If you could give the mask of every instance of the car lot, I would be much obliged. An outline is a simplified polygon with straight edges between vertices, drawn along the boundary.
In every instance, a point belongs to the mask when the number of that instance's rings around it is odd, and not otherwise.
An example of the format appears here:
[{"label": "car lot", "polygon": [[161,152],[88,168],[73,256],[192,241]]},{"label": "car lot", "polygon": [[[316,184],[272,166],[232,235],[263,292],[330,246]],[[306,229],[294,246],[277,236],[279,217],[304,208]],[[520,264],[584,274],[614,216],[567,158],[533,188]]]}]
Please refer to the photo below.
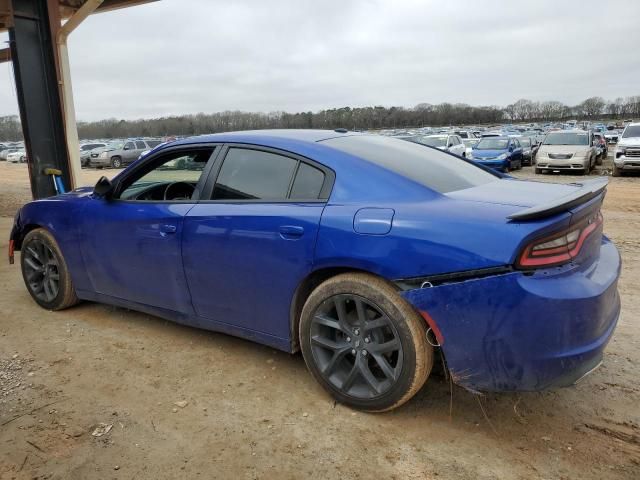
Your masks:
[{"label": "car lot", "polygon": [[[640,280],[640,243],[637,237],[640,206],[640,182],[639,178],[612,178],[604,208],[606,232],[619,246],[625,264],[620,286],[624,311],[602,367],[576,387],[552,392],[477,397],[459,388],[452,389],[442,377],[433,377],[413,401],[391,414],[367,415],[336,406],[306,372],[301,356],[291,356],[226,336],[174,325],[149,316],[102,305],[84,304],[64,312],[48,313],[35,306],[24,288],[18,267],[0,264],[1,303],[8,306],[0,320],[0,377],[3,381],[0,402],[0,477],[105,478],[211,477],[266,478],[358,478],[637,478],[640,473],[640,417],[637,407],[640,395],[636,377],[640,361],[638,316],[640,301],[634,293]],[[11,217],[17,207],[29,199],[26,165],[0,164],[0,174],[0,228],[0,248],[6,249]],[[544,181],[577,181],[585,177],[534,175],[530,167],[513,174]],[[89,185],[104,173],[112,177],[117,171],[84,170],[82,179]],[[113,426],[110,432],[97,438],[90,434],[100,422]]]}]

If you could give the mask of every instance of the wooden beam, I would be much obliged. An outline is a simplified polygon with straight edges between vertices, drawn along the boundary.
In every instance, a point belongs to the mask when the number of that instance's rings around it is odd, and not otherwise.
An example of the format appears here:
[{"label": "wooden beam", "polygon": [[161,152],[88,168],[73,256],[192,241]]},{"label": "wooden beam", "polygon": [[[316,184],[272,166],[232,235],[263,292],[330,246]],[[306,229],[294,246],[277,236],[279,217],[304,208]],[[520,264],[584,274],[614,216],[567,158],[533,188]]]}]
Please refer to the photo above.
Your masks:
[{"label": "wooden beam", "polygon": [[0,63],[10,62],[11,58],[10,49],[8,48],[3,48],[5,49],[0,49]]}]

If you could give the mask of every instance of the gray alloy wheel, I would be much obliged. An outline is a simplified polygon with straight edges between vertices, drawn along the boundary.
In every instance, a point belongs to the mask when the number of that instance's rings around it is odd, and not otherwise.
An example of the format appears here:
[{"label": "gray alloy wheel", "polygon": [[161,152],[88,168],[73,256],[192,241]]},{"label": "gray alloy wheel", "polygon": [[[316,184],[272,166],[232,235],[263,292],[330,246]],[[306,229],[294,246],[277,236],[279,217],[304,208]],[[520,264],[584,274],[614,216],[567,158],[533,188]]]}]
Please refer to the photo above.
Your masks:
[{"label": "gray alloy wheel", "polygon": [[340,402],[366,411],[386,411],[401,405],[412,397],[422,386],[430,373],[433,362],[433,349],[426,340],[425,322],[393,288],[383,280],[367,274],[354,273],[338,275],[324,282],[310,295],[302,311],[300,327],[300,344],[306,364],[316,380]]},{"label": "gray alloy wheel", "polygon": [[122,166],[122,161],[120,157],[112,157],[111,160],[111,166],[114,168],[121,168]]},{"label": "gray alloy wheel", "polygon": [[50,310],[58,310],[66,308],[78,302],[64,258],[53,236],[46,230],[41,228],[30,231],[24,238],[21,249],[21,268],[25,284],[30,294],[39,305]]}]

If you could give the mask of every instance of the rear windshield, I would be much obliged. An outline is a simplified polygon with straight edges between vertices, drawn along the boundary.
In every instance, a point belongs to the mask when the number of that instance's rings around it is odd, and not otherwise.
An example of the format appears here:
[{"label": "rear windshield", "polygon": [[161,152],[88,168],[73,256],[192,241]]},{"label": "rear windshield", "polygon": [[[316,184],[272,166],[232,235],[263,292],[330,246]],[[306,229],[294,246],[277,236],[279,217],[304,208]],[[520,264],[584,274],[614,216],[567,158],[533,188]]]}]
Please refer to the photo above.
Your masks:
[{"label": "rear windshield", "polygon": [[632,126],[629,126],[625,129],[623,134],[622,137],[625,138],[640,137],[640,125],[636,125]]},{"label": "rear windshield", "polygon": [[588,136],[586,132],[554,132],[548,134],[545,139],[544,142],[545,145],[589,145],[589,141]]},{"label": "rear windshield", "polygon": [[493,150],[500,149],[498,150],[506,149],[508,145],[509,139],[503,139],[492,137],[482,138],[475,147],[476,149],[483,150]]},{"label": "rear windshield", "polygon": [[337,137],[322,141],[327,145],[347,153],[364,159],[422,184],[431,189],[440,193],[445,193],[468,188],[499,180],[499,177],[455,156],[443,152],[437,149],[414,143],[381,136],[370,135]]}]

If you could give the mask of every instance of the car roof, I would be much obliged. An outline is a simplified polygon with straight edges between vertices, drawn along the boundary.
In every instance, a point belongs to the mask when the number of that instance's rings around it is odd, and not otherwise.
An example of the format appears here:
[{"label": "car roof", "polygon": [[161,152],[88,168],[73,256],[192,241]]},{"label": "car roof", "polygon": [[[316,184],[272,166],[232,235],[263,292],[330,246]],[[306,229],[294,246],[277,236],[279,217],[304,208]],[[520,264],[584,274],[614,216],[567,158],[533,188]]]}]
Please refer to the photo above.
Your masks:
[{"label": "car roof", "polygon": [[171,142],[172,145],[192,143],[224,142],[267,142],[271,139],[289,140],[293,140],[305,142],[318,142],[332,138],[348,135],[365,135],[362,133],[349,131],[340,129],[334,130],[306,129],[273,129],[271,130],[256,130],[240,131],[220,133],[190,137]]}]

